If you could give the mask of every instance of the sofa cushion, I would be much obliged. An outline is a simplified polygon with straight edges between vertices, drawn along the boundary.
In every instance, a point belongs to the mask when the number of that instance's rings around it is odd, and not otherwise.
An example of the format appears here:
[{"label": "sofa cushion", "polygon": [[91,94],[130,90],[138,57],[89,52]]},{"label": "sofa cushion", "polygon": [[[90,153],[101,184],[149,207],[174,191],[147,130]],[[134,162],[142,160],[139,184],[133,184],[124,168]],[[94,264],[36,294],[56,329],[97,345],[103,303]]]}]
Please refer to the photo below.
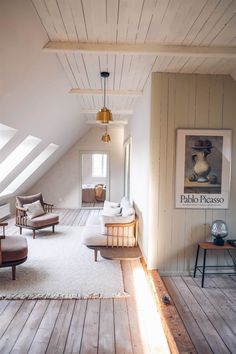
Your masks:
[{"label": "sofa cushion", "polygon": [[32,219],[27,219],[27,226],[36,227],[42,227],[48,225],[50,226],[51,225],[57,224],[59,221],[59,216],[55,214],[51,213],[47,213],[47,214],[42,215]]},{"label": "sofa cushion", "polygon": [[127,206],[128,204],[128,206],[132,206],[128,199],[126,197],[122,197],[120,204],[120,207],[123,208]]},{"label": "sofa cushion", "polygon": [[107,207],[107,208],[102,210],[101,215],[110,216],[117,216],[121,215],[121,208],[119,207]]},{"label": "sofa cushion", "polygon": [[18,206],[23,207],[23,204],[30,204],[38,200],[41,202],[41,203],[43,207],[43,200],[42,193],[36,193],[38,194],[27,196],[16,196],[16,201]]},{"label": "sofa cushion", "polygon": [[28,253],[28,249],[27,242],[26,238],[22,236],[6,236],[5,239],[1,239],[2,255],[2,263],[11,262],[21,260],[27,257]]},{"label": "sofa cushion", "polygon": [[120,204],[119,203],[105,200],[104,203],[104,209],[108,208],[106,207],[111,208],[109,207],[115,208],[120,207]]},{"label": "sofa cushion", "polygon": [[133,216],[135,215],[135,211],[133,207],[131,205],[127,205],[121,209],[123,210],[121,211],[122,217],[126,217],[130,216],[134,215]]},{"label": "sofa cushion", "polygon": [[46,214],[45,213],[45,212],[40,201],[38,200],[30,204],[23,204],[23,207],[27,209],[26,213],[29,218],[32,219],[38,216]]}]

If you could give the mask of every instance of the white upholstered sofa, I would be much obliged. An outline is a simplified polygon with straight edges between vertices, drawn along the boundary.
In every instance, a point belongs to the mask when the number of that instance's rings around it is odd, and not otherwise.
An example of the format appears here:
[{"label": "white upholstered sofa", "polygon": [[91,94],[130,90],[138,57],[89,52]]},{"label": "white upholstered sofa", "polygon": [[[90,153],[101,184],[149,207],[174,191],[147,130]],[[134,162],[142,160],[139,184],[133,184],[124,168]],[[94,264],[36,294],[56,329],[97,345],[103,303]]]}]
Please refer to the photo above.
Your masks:
[{"label": "white upholstered sofa", "polygon": [[101,214],[89,217],[83,232],[83,244],[94,250],[95,261],[97,261],[97,252],[102,249],[110,247],[122,248],[133,247],[137,247],[138,224],[134,209],[130,202],[124,197],[123,197],[120,203],[116,203],[107,201],[104,202],[104,207]]}]

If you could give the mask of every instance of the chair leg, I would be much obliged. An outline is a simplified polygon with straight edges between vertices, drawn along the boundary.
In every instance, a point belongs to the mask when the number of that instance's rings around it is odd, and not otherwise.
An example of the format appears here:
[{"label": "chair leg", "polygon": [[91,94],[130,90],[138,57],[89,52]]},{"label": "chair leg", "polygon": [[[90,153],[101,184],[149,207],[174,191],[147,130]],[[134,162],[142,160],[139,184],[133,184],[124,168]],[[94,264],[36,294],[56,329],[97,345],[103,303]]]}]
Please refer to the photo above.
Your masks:
[{"label": "chair leg", "polygon": [[35,239],[35,230],[33,230],[33,239]]},{"label": "chair leg", "polygon": [[97,262],[97,258],[98,250],[96,249],[94,249],[94,258],[95,262]]},{"label": "chair leg", "polygon": [[52,227],[52,231],[54,234],[55,230],[55,225],[53,225]]},{"label": "chair leg", "polygon": [[22,227],[20,227],[20,235],[22,235]]},{"label": "chair leg", "polygon": [[12,266],[12,280],[15,280],[16,274],[16,266]]}]

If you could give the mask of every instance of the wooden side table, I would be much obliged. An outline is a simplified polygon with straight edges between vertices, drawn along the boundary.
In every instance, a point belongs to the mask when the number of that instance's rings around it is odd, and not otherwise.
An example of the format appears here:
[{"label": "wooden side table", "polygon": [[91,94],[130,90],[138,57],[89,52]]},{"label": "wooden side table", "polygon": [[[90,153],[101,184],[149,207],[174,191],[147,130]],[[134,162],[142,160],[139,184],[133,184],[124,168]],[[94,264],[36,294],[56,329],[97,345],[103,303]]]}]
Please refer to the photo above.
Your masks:
[{"label": "wooden side table", "polygon": [[[229,254],[231,258],[232,260],[232,257],[230,254],[230,250],[236,250],[236,247],[233,246],[227,243],[227,242],[222,246],[215,245],[213,242],[200,242],[198,245],[196,256],[194,271],[194,278],[195,278],[197,270],[202,273],[202,280],[201,285],[203,289],[204,285],[204,280],[206,272],[206,268],[227,268],[234,269],[234,273],[232,272],[225,272],[220,274],[236,274],[236,264],[232,261],[233,265],[218,265],[212,266],[206,265],[206,261],[207,251],[213,250],[222,251],[228,251]],[[203,264],[198,266],[198,262],[199,252],[201,248],[204,252],[203,257]],[[219,274],[216,272],[211,272],[211,274]]]}]

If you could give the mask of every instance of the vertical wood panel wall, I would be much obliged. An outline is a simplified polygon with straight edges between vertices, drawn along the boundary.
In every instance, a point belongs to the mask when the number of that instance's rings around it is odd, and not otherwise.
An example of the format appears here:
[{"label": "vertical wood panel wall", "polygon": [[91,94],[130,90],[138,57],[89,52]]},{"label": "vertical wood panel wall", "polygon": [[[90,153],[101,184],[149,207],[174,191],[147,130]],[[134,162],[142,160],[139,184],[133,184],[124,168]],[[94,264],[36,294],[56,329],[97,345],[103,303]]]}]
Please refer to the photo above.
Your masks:
[{"label": "vertical wood panel wall", "polygon": [[[193,267],[197,242],[209,239],[209,226],[213,220],[218,219],[226,220],[232,237],[236,237],[236,115],[236,82],[228,76],[218,75],[178,74],[154,73],[152,79],[152,100],[150,149],[151,155],[150,188],[150,234],[154,235],[151,244],[157,255],[157,261],[156,265],[162,274],[188,273]],[[176,149],[176,128],[203,128],[232,129],[232,135],[233,139],[231,189],[231,195],[229,209],[225,210],[213,209],[175,209],[175,181],[176,169],[175,165]],[[219,256],[213,255],[212,260],[220,262]],[[223,261],[228,262],[225,255]]]}]

